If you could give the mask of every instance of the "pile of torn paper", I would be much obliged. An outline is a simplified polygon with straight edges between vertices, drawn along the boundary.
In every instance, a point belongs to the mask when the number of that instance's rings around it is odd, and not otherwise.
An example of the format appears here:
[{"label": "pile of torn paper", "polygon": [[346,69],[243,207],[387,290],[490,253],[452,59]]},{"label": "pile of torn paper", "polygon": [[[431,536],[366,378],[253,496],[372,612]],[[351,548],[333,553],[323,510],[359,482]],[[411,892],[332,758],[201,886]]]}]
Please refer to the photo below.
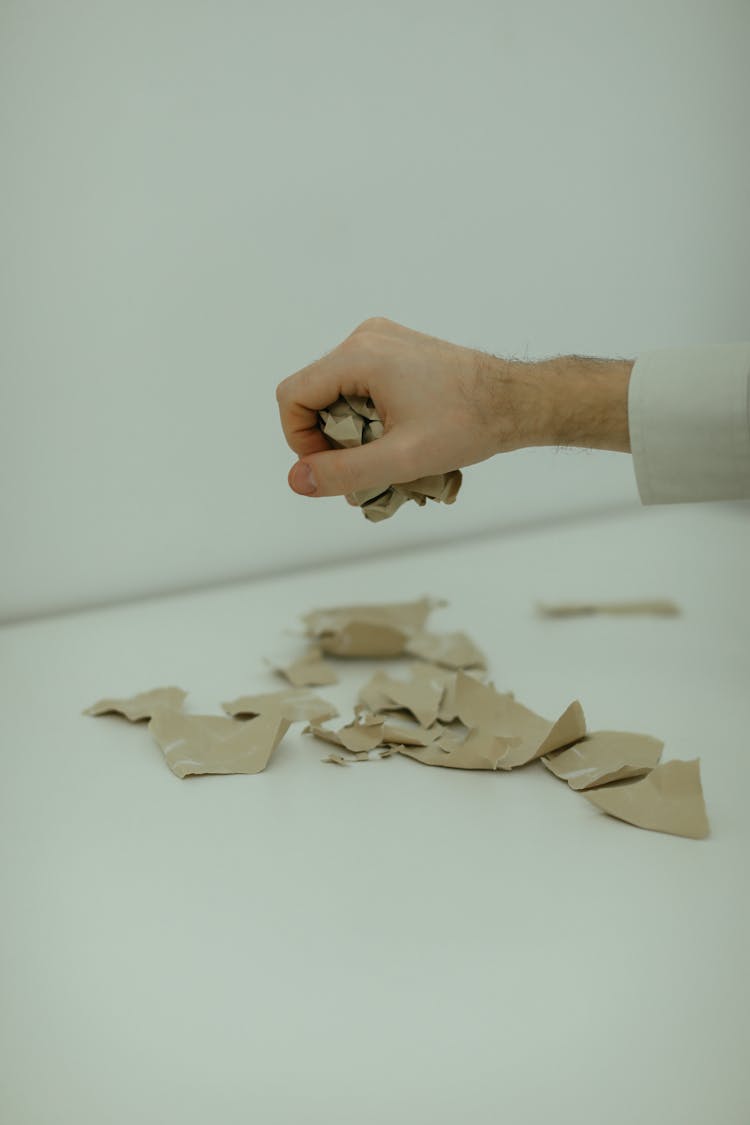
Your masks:
[{"label": "pile of torn paper", "polygon": [[[118,713],[133,722],[146,721],[171,770],[178,776],[211,773],[256,773],[264,770],[292,722],[306,722],[306,733],[334,747],[324,760],[338,766],[404,756],[424,765],[463,770],[510,771],[538,762],[606,813],[640,827],[698,839],[709,834],[698,760],[660,762],[663,743],[649,735],[610,731],[588,732],[581,703],[575,699],[554,719],[545,718],[484,680],[487,659],[465,633],[435,634],[425,628],[431,610],[442,603],[425,598],[411,603],[336,607],[310,612],[303,619],[310,647],[289,665],[273,667],[294,685],[289,690],[242,696],[223,705],[224,715],[188,715],[184,710],[185,692],[175,687],[158,689],[127,699],[104,699],[86,711],[92,715]],[[339,714],[336,707],[305,689],[338,681],[334,660],[364,658],[387,659],[397,657],[410,660],[407,679],[380,668],[360,686],[352,720],[336,728],[325,725]]]},{"label": "pile of torn paper", "polygon": [[[394,483],[385,489],[377,488],[351,493],[348,498],[354,504],[360,506],[366,518],[374,523],[390,518],[407,500],[413,500],[420,506],[425,506],[427,498],[450,505],[455,501],[462,483],[462,473],[457,469],[449,472],[420,478],[406,483]],[[351,448],[365,444],[382,437],[385,429],[371,398],[349,395],[340,397],[325,409],[318,412],[319,426],[331,445],[337,448]]]}]

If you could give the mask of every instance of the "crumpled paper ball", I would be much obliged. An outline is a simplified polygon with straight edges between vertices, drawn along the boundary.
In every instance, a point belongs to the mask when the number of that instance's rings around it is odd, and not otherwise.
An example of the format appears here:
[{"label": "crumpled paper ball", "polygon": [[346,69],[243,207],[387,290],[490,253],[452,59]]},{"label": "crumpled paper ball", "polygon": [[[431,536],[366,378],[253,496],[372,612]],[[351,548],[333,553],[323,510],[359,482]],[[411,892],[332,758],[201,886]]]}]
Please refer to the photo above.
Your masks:
[{"label": "crumpled paper ball", "polygon": [[[454,503],[462,482],[461,470],[453,470],[446,473],[424,477],[405,483],[393,484],[385,490],[373,489],[351,493],[348,498],[360,507],[368,520],[377,522],[390,518],[407,500],[413,500],[421,507],[429,499],[448,504]],[[336,448],[351,448],[375,440],[383,435],[384,429],[372,400],[367,397],[350,395],[340,397],[328,407],[318,412],[319,426],[331,445]]]}]

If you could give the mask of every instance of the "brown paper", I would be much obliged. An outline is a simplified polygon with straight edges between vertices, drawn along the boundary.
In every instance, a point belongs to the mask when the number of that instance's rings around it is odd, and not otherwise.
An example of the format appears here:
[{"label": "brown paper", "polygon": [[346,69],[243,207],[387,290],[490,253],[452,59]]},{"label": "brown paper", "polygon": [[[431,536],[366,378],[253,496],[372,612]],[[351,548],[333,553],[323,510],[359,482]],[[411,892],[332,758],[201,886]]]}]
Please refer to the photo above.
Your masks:
[{"label": "brown paper", "polygon": [[[347,498],[361,508],[366,518],[374,523],[391,517],[407,500],[413,500],[422,507],[428,499],[447,504],[454,503],[462,482],[462,473],[456,470],[403,483],[395,483],[384,489],[353,492]],[[336,448],[352,448],[383,436],[384,427],[372,400],[363,396],[348,395],[340,397],[327,408],[318,412],[319,426],[331,445]]]},{"label": "brown paper", "polygon": [[452,669],[480,668],[485,669],[487,665],[485,656],[466,633],[460,632],[439,635],[423,631],[410,638],[406,646],[406,652],[423,660]]},{"label": "brown paper", "polygon": [[427,765],[472,770],[494,770],[510,768],[503,764],[509,752],[515,745],[518,740],[494,735],[488,732],[474,729],[469,731],[463,741],[455,736],[443,737],[424,747],[407,746],[403,745],[399,747],[399,753]]},{"label": "brown paper", "polygon": [[85,710],[83,714],[97,716],[113,713],[119,714],[132,722],[138,722],[152,718],[159,710],[181,711],[187,693],[178,687],[171,686],[150,690],[125,699],[104,698]]},{"label": "brown paper", "polygon": [[331,663],[322,659],[322,650],[317,646],[310,646],[301,658],[286,665],[271,664],[277,673],[283,676],[296,688],[320,686],[325,686],[338,683],[338,676]]},{"label": "brown paper", "polygon": [[412,678],[408,681],[398,680],[380,669],[361,687],[356,710],[365,708],[377,713],[385,711],[400,710],[408,711],[422,727],[430,727],[437,720],[445,689],[442,677],[412,670]]},{"label": "brown paper", "polygon": [[382,743],[383,720],[376,716],[367,714],[357,718],[352,722],[336,730],[324,727],[319,724],[313,723],[306,727],[304,733],[310,734],[317,738],[340,746],[353,753],[368,753]]},{"label": "brown paper", "polygon": [[483,684],[459,671],[456,680],[456,707],[458,718],[468,727],[515,740],[513,745],[509,747],[498,768],[512,769],[580,740],[586,734],[585,719],[580,702],[574,701],[555,722],[551,722],[517,702],[513,695],[498,693],[492,684]]},{"label": "brown paper", "polygon": [[329,702],[302,689],[289,689],[276,692],[254,695],[246,695],[221,705],[229,716],[246,718],[264,714],[276,714],[290,721],[323,722],[338,715],[338,709]]},{"label": "brown paper", "polygon": [[439,723],[429,729],[416,725],[406,725],[385,720],[383,724],[382,735],[382,742],[391,746],[411,746],[424,747],[430,745],[445,732]]},{"label": "brown paper", "polygon": [[255,774],[265,769],[271,756],[289,727],[289,721],[277,714],[261,715],[246,722],[220,716],[204,715],[187,715],[175,712],[160,711],[150,720],[149,729],[163,752],[169,768],[179,777],[198,774]]},{"label": "brown paper", "polygon": [[647,735],[626,732],[598,731],[589,734],[573,746],[542,758],[543,764],[560,779],[566,781],[571,788],[580,791],[616,781],[643,776],[649,772],[658,764],[664,744],[657,739]]},{"label": "brown paper", "polygon": [[419,662],[414,666],[412,674],[416,677],[425,676],[443,685],[443,693],[438,712],[438,720],[443,723],[453,722],[457,717],[456,690],[457,672],[445,669],[433,664]]},{"label": "brown paper", "polygon": [[701,784],[699,758],[690,761],[672,760],[657,766],[646,776],[638,781],[612,785],[584,792],[583,796],[607,814],[642,828],[697,839],[706,837],[710,832]]},{"label": "brown paper", "polygon": [[676,603],[670,600],[659,600],[575,603],[547,604],[541,604],[537,606],[538,613],[542,616],[549,617],[563,617],[598,614],[621,615],[633,614],[638,615],[672,616],[680,614],[680,610]]},{"label": "brown paper", "polygon": [[308,633],[326,654],[346,657],[388,657],[402,654],[408,639],[421,630],[431,610],[442,603],[426,598],[414,602],[335,607],[306,613],[302,619]]}]

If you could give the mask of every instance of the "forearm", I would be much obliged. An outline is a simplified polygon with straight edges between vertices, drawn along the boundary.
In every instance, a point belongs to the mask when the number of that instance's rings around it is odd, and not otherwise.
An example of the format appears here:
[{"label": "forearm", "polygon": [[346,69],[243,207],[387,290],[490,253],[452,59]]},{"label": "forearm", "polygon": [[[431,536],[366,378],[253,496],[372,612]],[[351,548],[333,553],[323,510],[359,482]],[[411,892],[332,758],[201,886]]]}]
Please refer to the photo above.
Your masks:
[{"label": "forearm", "polygon": [[494,407],[504,417],[498,417],[500,450],[536,446],[567,446],[630,452],[628,417],[628,385],[634,361],[601,359],[571,355],[533,362],[499,360],[494,372]]}]

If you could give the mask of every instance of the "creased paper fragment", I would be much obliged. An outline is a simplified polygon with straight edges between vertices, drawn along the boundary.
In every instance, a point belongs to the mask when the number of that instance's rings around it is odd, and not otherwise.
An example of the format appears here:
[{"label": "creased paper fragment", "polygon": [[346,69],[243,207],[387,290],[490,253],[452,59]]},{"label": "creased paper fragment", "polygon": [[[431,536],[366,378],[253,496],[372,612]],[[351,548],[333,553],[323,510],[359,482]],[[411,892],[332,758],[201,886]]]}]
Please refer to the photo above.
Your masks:
[{"label": "creased paper fragment", "polygon": [[539,604],[536,609],[540,615],[546,617],[566,617],[598,614],[617,615],[640,615],[673,616],[680,614],[680,608],[675,602],[667,599],[658,600],[545,604]]},{"label": "creased paper fragment", "polygon": [[383,722],[382,741],[385,745],[398,746],[411,746],[424,747],[430,745],[444,733],[444,729],[438,723],[429,729],[416,725],[407,725],[386,720]]},{"label": "creased paper fragment", "polygon": [[152,717],[149,727],[171,770],[180,778],[196,774],[255,774],[265,769],[271,756],[289,727],[289,721],[276,714],[262,715],[245,722],[221,716],[203,715],[187,715],[175,712],[159,711]]},{"label": "creased paper fragment", "polygon": [[549,770],[575,790],[583,790],[620,780],[639,777],[648,773],[658,764],[664,743],[648,735],[627,732],[597,731],[589,734],[569,748],[543,757],[542,762]]},{"label": "creased paper fragment", "polygon": [[607,786],[584,792],[583,796],[607,814],[642,828],[697,839],[706,837],[710,832],[701,784],[699,758],[690,761],[672,760],[657,766],[645,777],[637,781]]},{"label": "creased paper fragment", "polygon": [[502,764],[511,748],[516,744],[516,739],[497,736],[485,731],[475,729],[469,731],[463,741],[455,736],[448,739],[442,737],[426,746],[420,747],[401,745],[399,749],[399,753],[427,765],[470,770],[495,770],[509,768]]},{"label": "creased paper fragment", "polygon": [[289,689],[276,692],[254,695],[245,695],[221,705],[225,712],[232,717],[252,717],[262,714],[276,714],[290,721],[323,722],[338,715],[338,709],[331,703],[302,689]]},{"label": "creased paper fragment", "polygon": [[295,661],[285,665],[271,664],[275,671],[287,679],[295,688],[321,686],[325,686],[338,683],[338,675],[330,663],[324,660],[321,648],[317,646],[310,646],[302,656]]},{"label": "creased paper fragment", "polygon": [[333,607],[314,611],[304,615],[302,619],[307,632],[325,653],[343,657],[390,657],[402,654],[407,640],[422,628],[431,610],[441,603],[425,597],[414,602]]},{"label": "creased paper fragment", "polygon": [[430,727],[437,720],[445,689],[445,684],[442,676],[417,672],[413,668],[410,681],[399,680],[380,669],[361,687],[358,699],[357,709],[364,707],[374,712],[404,710],[410,713],[422,727]]},{"label": "creased paper fragment", "polygon": [[427,632],[420,632],[408,640],[406,652],[422,659],[451,669],[486,668],[486,657],[466,633],[460,632],[439,635]]},{"label": "creased paper fragment", "polygon": [[363,715],[352,722],[336,730],[314,723],[305,728],[304,733],[310,734],[317,738],[334,744],[343,747],[353,753],[368,753],[382,743],[383,723],[382,718],[372,715]]},{"label": "creased paper fragment", "polygon": [[511,769],[527,764],[537,758],[580,740],[586,733],[585,718],[580,703],[574,700],[555,722],[546,719],[519,703],[512,694],[498,693],[492,684],[484,684],[459,671],[456,678],[456,709],[458,718],[467,726],[515,741],[498,764],[498,768]]},{"label": "creased paper fragment", "polygon": [[82,713],[95,716],[113,713],[117,713],[132,722],[138,722],[152,718],[159,710],[181,711],[187,693],[178,687],[171,686],[158,688],[138,694],[132,697],[123,699],[105,698],[92,705]]},{"label": "creased paper fragment", "polygon": [[[462,473],[456,470],[403,483],[394,483],[384,489],[350,493],[349,500],[360,506],[367,520],[377,522],[390,518],[407,500],[413,500],[422,507],[428,499],[447,504],[454,503],[462,482]],[[325,409],[318,412],[319,427],[334,448],[351,448],[375,440],[383,435],[384,427],[371,398],[350,395],[340,397]]]}]

